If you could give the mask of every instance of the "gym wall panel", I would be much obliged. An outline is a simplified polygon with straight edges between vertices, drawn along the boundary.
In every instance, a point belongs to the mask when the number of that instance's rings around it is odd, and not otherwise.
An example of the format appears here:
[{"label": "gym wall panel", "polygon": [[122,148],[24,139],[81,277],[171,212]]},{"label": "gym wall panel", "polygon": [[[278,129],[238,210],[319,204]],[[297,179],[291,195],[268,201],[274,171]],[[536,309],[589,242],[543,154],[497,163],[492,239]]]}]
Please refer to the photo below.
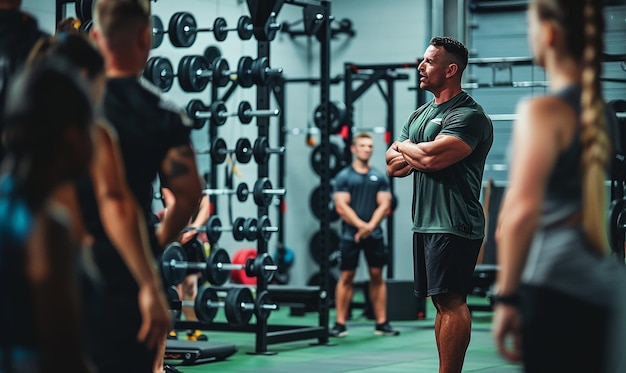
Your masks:
[{"label": "gym wall panel", "polygon": [[[501,57],[531,57],[526,28],[526,13],[523,9],[512,11],[481,13],[468,12],[468,46],[476,58]],[[514,114],[517,102],[525,97],[545,94],[548,89],[541,87],[532,88],[481,88],[468,90],[486,110],[490,114]],[[605,8],[606,29],[605,36],[605,52],[613,54],[626,54],[626,12],[626,5],[612,5]],[[493,178],[497,181],[506,181],[508,169],[499,167],[509,147],[512,122],[508,121],[494,122],[495,131],[494,144],[488,157],[485,178]],[[535,66],[512,66],[512,81],[546,81],[544,69]],[[626,83],[618,83],[604,82],[603,91],[606,100],[626,97]],[[491,68],[486,67],[470,66],[466,78],[470,76],[480,83],[486,83],[493,80]],[[603,77],[626,79],[626,74],[619,62],[605,62]],[[496,81],[508,80],[508,73],[507,69],[496,70]]]}]

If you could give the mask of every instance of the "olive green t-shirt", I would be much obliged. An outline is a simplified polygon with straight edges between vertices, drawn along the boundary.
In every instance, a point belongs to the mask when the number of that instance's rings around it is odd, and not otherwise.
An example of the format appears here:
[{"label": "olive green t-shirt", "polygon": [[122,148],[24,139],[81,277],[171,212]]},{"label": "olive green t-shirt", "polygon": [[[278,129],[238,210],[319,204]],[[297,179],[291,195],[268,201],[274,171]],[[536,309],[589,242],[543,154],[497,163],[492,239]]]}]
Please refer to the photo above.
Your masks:
[{"label": "olive green t-shirt", "polygon": [[483,238],[485,220],[483,210],[479,199],[485,162],[493,141],[493,124],[481,106],[477,103],[464,91],[442,104],[435,104],[434,100],[417,109],[404,124],[398,141],[403,141],[408,138],[415,143],[433,141],[439,134],[457,137],[471,147],[472,151],[466,158],[444,169],[437,171],[425,172],[414,170],[413,223],[412,231],[422,233],[448,233],[471,239]]}]

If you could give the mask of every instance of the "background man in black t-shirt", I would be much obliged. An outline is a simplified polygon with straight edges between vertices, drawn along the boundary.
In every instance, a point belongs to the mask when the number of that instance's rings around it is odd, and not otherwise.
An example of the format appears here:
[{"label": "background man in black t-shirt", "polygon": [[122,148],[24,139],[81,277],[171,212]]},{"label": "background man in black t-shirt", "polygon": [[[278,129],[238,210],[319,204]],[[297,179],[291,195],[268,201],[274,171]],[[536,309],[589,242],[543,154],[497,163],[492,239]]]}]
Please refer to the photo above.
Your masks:
[{"label": "background man in black t-shirt", "polygon": [[335,189],[334,198],[336,210],[342,219],[342,233],[340,242],[341,260],[341,274],[337,284],[335,297],[336,323],[329,333],[336,337],[344,337],[348,333],[345,322],[353,292],[353,283],[361,249],[363,250],[368,266],[370,279],[369,286],[369,295],[376,320],[375,335],[396,335],[400,333],[391,327],[386,318],[386,286],[383,276],[383,268],[387,261],[387,252],[383,238],[382,230],[379,225],[388,212],[391,204],[391,194],[389,190],[389,182],[386,174],[372,167],[369,162],[373,149],[373,139],[369,133],[361,133],[354,136],[351,150],[354,155],[354,161],[337,174],[335,181]]},{"label": "background man in black t-shirt", "polygon": [[[186,225],[199,200],[202,187],[198,175],[195,154],[191,146],[189,121],[179,109],[159,96],[158,91],[139,78],[149,54],[151,43],[150,6],[148,0],[98,0],[96,8],[92,35],[105,59],[107,80],[104,108],[105,116],[118,133],[128,184],[149,224],[155,221],[152,211],[152,183],[160,173],[177,199],[168,209],[168,214],[155,230],[153,225],[147,228],[153,254],[158,256],[165,245],[175,239]],[[94,331],[94,343],[93,359],[100,371],[154,372],[163,371],[162,355],[165,347],[165,332],[158,351],[138,341],[136,337],[141,320],[138,307],[137,286],[122,259],[112,245],[102,227],[89,181],[85,180],[80,189],[81,205],[87,228],[94,237],[94,258],[104,281],[104,292],[100,313],[90,320]]]}]

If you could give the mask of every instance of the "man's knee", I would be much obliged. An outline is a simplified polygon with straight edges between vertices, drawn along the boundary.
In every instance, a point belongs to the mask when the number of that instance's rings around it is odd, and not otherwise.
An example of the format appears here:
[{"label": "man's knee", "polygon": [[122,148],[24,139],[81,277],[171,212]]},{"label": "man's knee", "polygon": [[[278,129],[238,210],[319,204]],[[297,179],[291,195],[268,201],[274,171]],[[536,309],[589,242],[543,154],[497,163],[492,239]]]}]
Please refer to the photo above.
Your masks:
[{"label": "man's knee", "polygon": [[384,284],[384,279],[382,273],[382,268],[371,267],[369,270],[370,278],[370,286],[380,286]]},{"label": "man's knee", "polygon": [[450,292],[432,296],[433,303],[438,311],[442,312],[451,311],[455,310],[466,305],[466,297],[458,293]]},{"label": "man's knee", "polygon": [[352,286],[353,284],[354,279],[355,275],[355,271],[342,271],[340,276],[339,283],[343,286]]},{"label": "man's knee", "polygon": [[183,283],[182,290],[184,298],[189,299],[190,299],[194,298],[197,294],[197,278],[195,275],[191,275],[186,277]]}]

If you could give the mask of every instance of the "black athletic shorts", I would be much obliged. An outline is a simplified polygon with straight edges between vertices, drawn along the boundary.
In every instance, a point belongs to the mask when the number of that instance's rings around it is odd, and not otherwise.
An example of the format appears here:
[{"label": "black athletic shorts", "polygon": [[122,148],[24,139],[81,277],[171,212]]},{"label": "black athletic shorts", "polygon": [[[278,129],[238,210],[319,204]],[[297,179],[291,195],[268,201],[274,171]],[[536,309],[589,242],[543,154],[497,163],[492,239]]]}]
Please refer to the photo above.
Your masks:
[{"label": "black athletic shorts", "polygon": [[482,239],[473,240],[450,234],[440,233],[414,233],[413,240],[414,278],[415,296],[419,298],[452,292],[465,296],[470,291],[471,281],[482,241]]},{"label": "black athletic shorts", "polygon": [[524,285],[519,288],[522,299],[519,309],[521,318],[521,328],[524,371],[529,373],[546,372],[614,372],[623,371],[613,366],[609,368],[606,354],[608,349],[607,343],[608,339],[610,314],[608,309],[583,301],[572,296],[555,290],[539,287]]},{"label": "black athletic shorts", "polygon": [[137,295],[131,296],[124,294],[107,293],[101,298],[99,312],[87,320],[89,337],[90,356],[98,372],[115,372],[152,373],[156,354],[156,348],[149,349],[145,343],[137,341],[137,336],[141,323],[141,316],[138,306]]},{"label": "black athletic shorts", "polygon": [[357,269],[360,251],[363,250],[368,266],[368,267],[381,268],[387,264],[388,255],[386,246],[382,238],[368,238],[361,239],[359,243],[344,239],[340,240],[339,249],[341,252],[341,262],[340,269],[349,271]]},{"label": "black athletic shorts", "polygon": [[93,247],[93,254],[101,279],[101,288],[97,295],[97,299],[91,301],[93,305],[85,309],[85,327],[88,338],[87,343],[91,359],[99,372],[124,372],[151,373],[157,349],[149,349],[145,343],[137,341],[137,337],[142,321],[137,298],[138,290],[137,284],[121,257],[115,248],[107,244],[96,242]]}]

